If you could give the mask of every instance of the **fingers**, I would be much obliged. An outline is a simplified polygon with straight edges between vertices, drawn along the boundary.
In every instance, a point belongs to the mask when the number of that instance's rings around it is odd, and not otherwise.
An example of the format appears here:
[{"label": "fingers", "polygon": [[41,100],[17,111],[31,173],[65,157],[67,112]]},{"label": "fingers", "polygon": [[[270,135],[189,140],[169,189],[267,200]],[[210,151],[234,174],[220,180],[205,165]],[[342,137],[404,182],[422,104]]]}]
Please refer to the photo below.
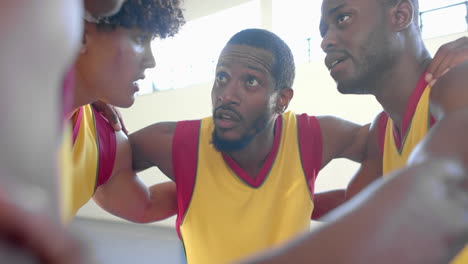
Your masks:
[{"label": "fingers", "polygon": [[94,108],[104,116],[109,122],[115,131],[119,131],[122,130],[121,119],[122,121],[122,119],[119,112],[118,111],[115,107],[111,105],[101,101],[97,101],[92,104]]},{"label": "fingers", "polygon": [[432,61],[427,70],[426,80],[432,87],[437,80],[452,68],[468,60],[468,37],[462,37],[454,41],[443,45],[442,45],[436,53]]}]

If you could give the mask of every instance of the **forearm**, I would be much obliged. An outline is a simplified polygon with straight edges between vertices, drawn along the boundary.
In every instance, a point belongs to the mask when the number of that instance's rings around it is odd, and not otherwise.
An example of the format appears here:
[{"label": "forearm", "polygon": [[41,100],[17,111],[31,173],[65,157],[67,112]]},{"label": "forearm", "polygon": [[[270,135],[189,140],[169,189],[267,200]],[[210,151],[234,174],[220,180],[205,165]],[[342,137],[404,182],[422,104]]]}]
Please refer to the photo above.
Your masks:
[{"label": "forearm", "polygon": [[345,190],[341,189],[339,190],[335,190],[324,192],[314,194],[314,208],[312,216],[312,220],[317,220],[329,212],[333,210],[339,206],[346,201]]},{"label": "forearm", "polygon": [[163,183],[155,184],[149,188],[150,198],[149,197],[150,202],[148,207],[145,210],[141,222],[146,223],[162,220],[177,214],[177,194],[174,182],[165,182]]},{"label": "forearm", "polygon": [[133,222],[142,223],[152,222],[162,220],[171,216],[177,212],[177,202],[176,197],[175,184],[171,182],[167,182],[153,185],[149,188],[136,177],[131,182],[122,180],[114,179],[99,188],[94,195],[94,199],[98,205],[110,213],[117,216]]},{"label": "forearm", "polygon": [[453,189],[454,185],[446,184],[446,177],[460,176],[459,172],[447,171],[447,163],[433,162],[426,162],[387,176],[372,185],[347,203],[331,213],[326,217],[330,222],[278,249],[267,254],[243,263],[258,264],[294,263],[298,264],[305,263],[378,263],[382,264],[391,263],[447,263],[466,241],[466,237],[456,241],[454,238],[466,232],[466,210],[457,201],[453,201],[449,195],[445,196],[439,193],[446,193],[446,187],[456,193],[460,193],[458,189]]}]

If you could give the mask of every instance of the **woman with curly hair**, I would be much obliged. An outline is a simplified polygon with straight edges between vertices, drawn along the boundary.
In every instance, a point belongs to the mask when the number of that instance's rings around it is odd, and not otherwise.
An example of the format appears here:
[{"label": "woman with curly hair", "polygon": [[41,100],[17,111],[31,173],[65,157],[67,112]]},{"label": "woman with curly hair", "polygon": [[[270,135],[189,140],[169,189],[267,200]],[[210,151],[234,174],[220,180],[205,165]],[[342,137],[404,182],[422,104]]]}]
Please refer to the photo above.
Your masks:
[{"label": "woman with curly hair", "polygon": [[185,22],[179,0],[127,0],[118,13],[110,17],[98,18],[89,14],[85,15],[85,23],[81,49],[75,63],[73,109],[70,114],[72,137],[68,150],[62,151],[62,155],[71,155],[71,177],[64,177],[63,188],[65,210],[64,217],[70,219],[82,205],[88,202],[91,197],[105,210],[115,215],[134,222],[150,222],[164,219],[176,213],[177,208],[175,187],[174,183],[163,183],[148,187],[143,184],[132,169],[131,149],[126,134],[121,131],[115,131],[108,122],[91,104],[96,101],[102,101],[118,107],[130,107],[134,102],[135,93],[139,90],[136,80],[145,79],[144,70],[155,67],[155,61],[152,54],[150,43],[153,38],[164,38],[175,35]]}]

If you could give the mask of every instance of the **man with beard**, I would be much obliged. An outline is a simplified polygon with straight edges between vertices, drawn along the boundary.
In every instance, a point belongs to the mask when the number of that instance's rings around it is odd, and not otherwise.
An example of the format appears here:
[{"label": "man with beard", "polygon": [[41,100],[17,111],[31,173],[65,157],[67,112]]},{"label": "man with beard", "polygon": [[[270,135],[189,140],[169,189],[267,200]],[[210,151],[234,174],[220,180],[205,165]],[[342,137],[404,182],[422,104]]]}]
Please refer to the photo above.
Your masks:
[{"label": "man with beard", "polygon": [[230,39],[219,57],[212,92],[213,116],[199,120],[162,123],[155,124],[134,133],[129,137],[133,151],[133,164],[136,170],[156,166],[177,184],[178,209],[177,229],[185,247],[188,263],[225,263],[284,242],[297,234],[308,229],[313,208],[314,183],[318,173],[331,159],[342,157],[360,161],[365,148],[368,126],[361,126],[330,116],[315,117],[304,114],[298,115],[291,112],[284,113],[293,95],[292,87],[295,73],[295,67],[291,52],[285,43],[273,33],[258,29],[247,29],[236,34]]},{"label": "man with beard", "polygon": [[313,208],[314,183],[318,172],[333,158],[344,157],[359,161],[363,150],[368,128],[333,117],[316,117],[305,115],[296,115],[291,112],[284,113],[293,95],[292,87],[295,74],[294,60],[289,47],[273,33],[259,29],[248,29],[235,34],[223,49],[218,61],[212,93],[213,116],[198,120],[154,124],[130,135],[129,139],[132,145],[134,169],[141,170],[155,165],[176,183],[178,200],[177,230],[184,244],[188,263],[225,263],[284,242],[290,238],[308,229]]},{"label": "man with beard", "polygon": [[[420,162],[436,156],[459,161],[468,166],[464,131],[468,128],[468,91],[465,86],[468,67],[466,63],[455,67],[437,82],[428,84],[424,77],[431,59],[423,43],[419,26],[418,0],[324,0],[322,7],[322,19],[320,28],[323,37],[322,48],[327,54],[325,62],[341,93],[352,94],[373,94],[385,110],[376,117],[370,129],[366,153],[360,169],[349,185],[346,198],[350,198],[381,176],[405,166],[410,159]],[[468,263],[468,249],[455,259],[453,263]],[[424,138],[424,147],[420,147],[416,155],[413,151]]]}]

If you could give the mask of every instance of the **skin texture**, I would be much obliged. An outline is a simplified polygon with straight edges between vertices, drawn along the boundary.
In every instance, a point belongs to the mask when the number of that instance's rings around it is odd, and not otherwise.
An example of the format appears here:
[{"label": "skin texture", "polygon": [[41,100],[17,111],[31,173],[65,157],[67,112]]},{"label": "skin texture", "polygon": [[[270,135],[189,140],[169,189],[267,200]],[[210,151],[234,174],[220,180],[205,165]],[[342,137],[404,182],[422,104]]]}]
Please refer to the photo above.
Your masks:
[{"label": "skin texture", "polygon": [[[276,88],[274,75],[269,71],[273,54],[267,50],[247,45],[227,44],[221,54],[216,69],[216,77],[212,91],[213,116],[215,127],[214,131],[223,141],[234,142],[247,136],[252,138],[243,148],[223,151],[223,153],[230,156],[251,178],[256,178],[265,160],[272,147],[274,135],[274,123],[278,115],[284,111],[292,98],[293,90],[287,87],[280,89]],[[129,138],[132,146],[133,156],[133,165],[136,170],[142,170],[156,165],[165,174],[174,181],[174,174],[172,162],[172,144],[176,123],[172,122],[154,124],[131,134]],[[364,146],[369,126],[360,126],[335,117],[323,116],[318,118],[322,130],[323,140],[322,166],[325,166],[332,158],[343,157],[360,161]]]},{"label": "skin texture", "polygon": [[[120,107],[129,107],[133,104],[135,95],[138,89],[133,83],[137,80],[144,78],[144,70],[155,67],[155,61],[151,51],[150,42],[151,38],[148,34],[136,28],[128,29],[120,26],[113,29],[98,29],[94,23],[86,23],[82,47],[76,63],[77,76],[74,108],[99,100]],[[122,131],[116,131],[117,144],[116,157],[110,180],[98,188],[93,198],[102,208],[113,214],[134,222],[145,223],[164,219],[175,214],[177,208],[175,188],[174,183],[163,183],[148,187],[138,178],[131,166],[132,154],[126,134]]]},{"label": "skin texture", "polygon": [[[453,161],[434,159],[427,159],[390,174],[386,178],[375,182],[350,201],[332,213],[327,218],[327,222],[310,233],[301,236],[285,245],[253,258],[240,262],[245,264],[316,263],[416,263],[448,263],[468,239],[467,234],[467,222],[464,216],[468,210],[466,186],[467,175],[461,164]],[[374,213],[384,209],[384,213]]]},{"label": "skin texture", "polygon": [[[404,0],[400,8],[382,9],[377,1],[325,1],[322,7],[323,13],[321,27],[321,31],[324,38],[321,46],[328,55],[324,63],[328,66],[344,53],[351,58],[335,66],[331,74],[337,83],[338,90],[356,94],[365,93],[374,95],[397,125],[400,126],[405,106],[417,81],[423,72],[427,71],[426,78],[432,85],[451,69],[465,61],[467,57],[467,40],[463,37],[441,46],[432,60],[422,42],[415,18],[411,16],[412,3]],[[369,137],[366,144],[366,150],[360,167],[347,187],[345,198],[341,203],[352,197],[382,175],[382,158],[377,135],[377,124],[378,116],[370,126]],[[375,67],[372,71],[372,79],[357,73],[362,72],[359,68],[363,59],[371,54],[377,59],[388,58],[384,64],[388,66],[384,68]],[[341,191],[336,191],[336,196],[323,198],[320,193],[316,196],[320,203],[316,206],[321,208],[322,213],[318,217],[334,209],[342,198]],[[369,48],[369,43],[382,43],[380,51]],[[376,12],[388,20],[382,21],[373,16],[367,15]],[[409,33],[414,34],[415,38],[408,38]],[[372,34],[372,32],[379,31],[379,26],[381,34]],[[387,22],[392,17],[392,24]],[[408,45],[407,49],[401,46]]]},{"label": "skin texture", "polygon": [[[406,166],[383,177],[368,175],[359,183],[370,183],[373,176],[376,180],[348,203],[327,217],[332,223],[268,255],[248,263],[309,263],[314,261],[328,263],[448,263],[467,242],[467,192],[468,144],[465,139],[468,126],[468,93],[465,86],[468,79],[468,63],[463,63],[454,67],[438,80],[430,92],[431,112],[438,121],[427,135],[413,151]],[[370,13],[383,13],[386,21],[381,28],[386,34],[381,38],[390,41],[392,49],[381,49],[381,53],[391,52],[395,57],[395,63],[373,77],[377,88],[365,92],[373,94],[396,124],[400,128],[403,113],[410,94],[427,65],[428,55],[422,41],[415,21],[413,3],[407,0],[400,1],[394,6],[384,8],[372,0],[324,0],[322,31],[324,38],[322,46],[327,54],[327,62],[334,61],[334,49],[355,50],[350,54],[358,54],[359,49],[351,48],[362,46],[366,43],[380,40],[362,38],[354,31],[358,28],[365,35],[372,37],[374,26],[366,23]],[[339,85],[351,80],[356,83],[358,76],[367,85],[368,79],[355,73],[356,62],[345,61],[332,75]],[[369,158],[366,172],[376,172],[378,167],[372,167],[373,160]],[[374,141],[368,144],[368,155],[377,149],[378,145]],[[348,92],[361,93],[357,86],[345,85]],[[324,244],[322,239],[336,239],[337,244]],[[371,194],[367,203],[361,199]],[[335,27],[336,22],[345,23]],[[340,254],[333,254],[337,248]]]}]

